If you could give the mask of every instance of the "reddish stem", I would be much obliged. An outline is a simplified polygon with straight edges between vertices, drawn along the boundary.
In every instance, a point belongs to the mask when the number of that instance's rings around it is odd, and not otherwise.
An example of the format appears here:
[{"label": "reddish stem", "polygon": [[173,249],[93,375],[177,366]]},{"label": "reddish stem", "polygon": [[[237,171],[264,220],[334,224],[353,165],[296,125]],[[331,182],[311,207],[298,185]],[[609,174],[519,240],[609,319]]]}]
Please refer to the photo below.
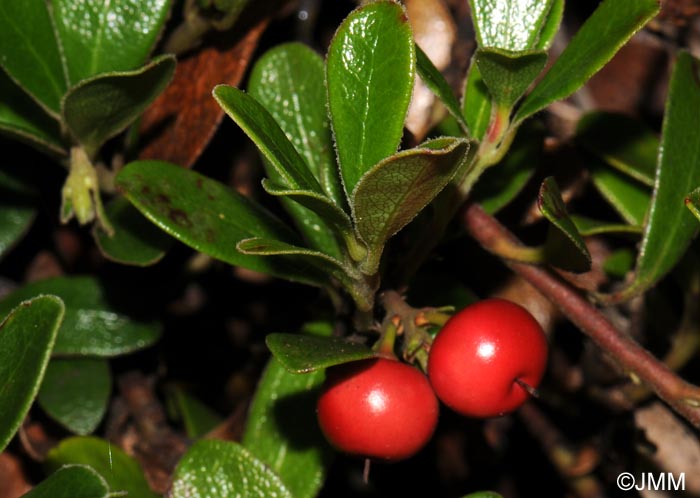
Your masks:
[{"label": "reddish stem", "polygon": [[[615,328],[600,312],[575,289],[545,269],[531,265],[509,261],[503,262],[525,279],[553,303],[576,325],[602,349],[616,361],[624,372],[637,377],[651,388],[656,394],[696,427],[700,427],[700,388],[685,381],[658,359],[629,336]],[[462,217],[464,226],[477,241],[487,250],[498,246],[504,239],[514,244],[521,244],[519,240],[494,218],[485,212],[479,205],[471,204],[465,207]]]}]

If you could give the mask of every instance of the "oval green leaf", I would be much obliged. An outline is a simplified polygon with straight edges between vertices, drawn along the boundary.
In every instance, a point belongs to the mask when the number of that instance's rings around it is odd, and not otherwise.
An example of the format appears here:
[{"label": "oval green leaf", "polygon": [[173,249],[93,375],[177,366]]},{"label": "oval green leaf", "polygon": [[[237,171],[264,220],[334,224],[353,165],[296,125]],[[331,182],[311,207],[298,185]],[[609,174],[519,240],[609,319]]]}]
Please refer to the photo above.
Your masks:
[{"label": "oval green leaf", "polygon": [[47,414],[74,434],[85,435],[92,433],[105,415],[112,385],[112,378],[109,365],[106,360],[95,358],[54,358],[48,365],[37,399],[38,403]]},{"label": "oval green leaf", "polygon": [[396,152],[400,142],[412,92],[415,74],[415,53],[412,33],[404,8],[395,2],[380,1],[367,4],[353,11],[338,28],[329,48],[327,58],[327,70],[328,100],[332,126],[344,188],[349,198],[360,178],[378,162]]},{"label": "oval green leaf", "polygon": [[659,139],[646,125],[639,120],[620,114],[604,112],[593,112],[584,116],[578,123],[576,139],[581,145],[620,171],[651,187],[653,187],[659,147]]},{"label": "oval green leaf", "polygon": [[314,498],[324,482],[326,471],[332,457],[332,453],[318,427],[315,413],[318,390],[325,377],[322,370],[304,374],[291,373],[284,368],[279,361],[272,356],[258,385],[250,410],[242,442],[243,446],[271,468],[279,477],[295,498]]},{"label": "oval green leaf", "polygon": [[546,258],[549,263],[566,270],[576,272],[585,272],[591,269],[591,256],[582,237],[569,215],[554,178],[548,177],[542,183],[537,201],[538,207],[547,220],[551,223],[545,247]]},{"label": "oval green leaf", "polygon": [[269,258],[242,254],[235,247],[243,238],[260,237],[297,244],[299,238],[277,218],[261,206],[222,184],[195,172],[162,161],[138,161],[129,164],[118,174],[116,182],[127,198],[148,218],[162,229],[182,242],[203,253],[230,264],[243,267],[295,281],[316,285],[324,285],[327,280],[325,276],[311,271],[307,265],[292,256],[285,258]]},{"label": "oval green leaf", "polygon": [[106,215],[114,229],[114,234],[110,236],[104,230],[94,227],[92,233],[97,245],[104,256],[108,259],[122,264],[145,267],[155,264],[162,258],[172,245],[173,239],[157,227],[146,218],[124,197],[116,197],[105,208]]},{"label": "oval green leaf", "polygon": [[266,344],[272,353],[287,370],[293,373],[306,373],[336,365],[375,357],[375,354],[372,350],[361,344],[348,342],[344,338],[274,333],[266,336]]},{"label": "oval green leaf", "polygon": [[320,184],[325,194],[339,206],[344,206],[346,202],[342,190],[336,164],[326,103],[325,76],[325,68],[323,59],[311,49],[301,43],[287,43],[271,49],[260,57],[253,68],[250,77],[248,87],[250,94],[267,109],[303,158]]},{"label": "oval green leaf", "polygon": [[61,136],[59,123],[24,92],[0,69],[0,132],[7,134],[22,141],[26,142],[40,150],[56,156],[65,156],[66,152]]},{"label": "oval green leaf", "polygon": [[27,493],[22,496],[22,498],[108,498],[109,494],[109,487],[103,477],[90,467],[86,465],[68,465],[59,469],[46,479]]},{"label": "oval green leaf", "polygon": [[367,244],[369,253],[367,259],[363,264],[363,271],[370,275],[377,271],[384,246],[388,239],[399,231],[407,224],[427,205],[435,198],[467,160],[470,144],[467,140],[454,138],[440,138],[429,141],[414,149],[400,152],[382,161],[366,173],[358,183],[352,197],[353,215],[359,237]]},{"label": "oval green leaf", "polygon": [[551,45],[559,29],[563,16],[565,1],[563,0],[553,0],[552,5],[542,28],[535,48],[542,50],[547,50]]},{"label": "oval green leaf", "polygon": [[0,379],[4,379],[0,384],[0,452],[4,449],[19,427],[30,407],[39,389],[64,313],[63,303],[56,296],[41,296],[19,304],[0,325]]},{"label": "oval green leaf", "polygon": [[469,0],[479,46],[483,48],[495,48],[512,51],[521,51],[534,48],[540,36],[540,32],[547,21],[553,0]]},{"label": "oval green leaf", "polygon": [[176,62],[173,56],[165,55],[136,70],[102,74],[81,82],[71,88],[62,100],[61,110],[64,121],[74,138],[85,148],[89,155],[93,156],[105,141],[121,132],[139,116],[146,108],[168,85],[174,74]]},{"label": "oval green leaf", "polygon": [[227,85],[219,85],[213,89],[213,95],[226,114],[230,116],[252,140],[258,148],[260,152],[273,168],[276,175],[273,179],[293,189],[309,190],[318,193],[323,193],[320,185],[311,170],[275,119],[265,107],[252,97],[241,90]]},{"label": "oval green leaf", "polygon": [[155,498],[159,496],[151,490],[137,461],[128,455],[117,446],[112,444],[105,440],[94,437],[77,436],[63,440],[56,446],[50,450],[46,458],[45,466],[50,472],[55,471],[66,465],[88,465],[104,477],[113,493],[126,492],[129,498]]},{"label": "oval green leaf", "polygon": [[60,43],[70,85],[99,74],[118,71],[126,71],[135,69],[143,64],[157,39],[169,12],[171,0],[118,0],[114,1],[90,0],[77,1],[73,0],[52,0],[51,5],[55,30]]},{"label": "oval green leaf", "polygon": [[60,52],[46,0],[25,0],[21,1],[0,1],[0,65],[14,81],[47,111],[57,118],[60,112],[60,102],[67,89],[67,83]]},{"label": "oval green leaf", "polygon": [[161,327],[158,323],[133,320],[119,308],[109,303],[105,295],[105,291],[97,280],[91,277],[58,277],[28,284],[10,294],[0,302],[0,317],[5,316],[10,309],[29,297],[44,293],[57,295],[64,301],[66,310],[64,319],[53,350],[53,356],[63,356],[88,355],[92,356],[109,357],[129,353],[150,346],[160,337]]},{"label": "oval green leaf", "polygon": [[254,498],[292,498],[292,494],[284,485],[278,476],[247,450],[236,443],[212,440],[203,440],[194,444],[180,461],[174,473],[171,494],[172,498],[235,498],[239,497]]},{"label": "oval green leaf", "polygon": [[567,97],[576,91],[594,74],[607,63],[627,40],[657,14],[660,8],[658,0],[627,0],[623,2],[616,0],[604,0],[586,21],[545,75],[529,95],[525,98],[517,112],[514,121],[521,121],[544,108],[553,102]]},{"label": "oval green leaf", "polygon": [[697,111],[700,107],[700,63],[687,52],[680,52],[671,79],[664,120],[658,165],[649,216],[637,260],[635,280],[629,287],[618,294],[623,299],[637,295],[651,287],[678,263],[698,230],[698,225],[692,215],[684,206],[687,193],[700,184],[700,135],[696,131]]}]

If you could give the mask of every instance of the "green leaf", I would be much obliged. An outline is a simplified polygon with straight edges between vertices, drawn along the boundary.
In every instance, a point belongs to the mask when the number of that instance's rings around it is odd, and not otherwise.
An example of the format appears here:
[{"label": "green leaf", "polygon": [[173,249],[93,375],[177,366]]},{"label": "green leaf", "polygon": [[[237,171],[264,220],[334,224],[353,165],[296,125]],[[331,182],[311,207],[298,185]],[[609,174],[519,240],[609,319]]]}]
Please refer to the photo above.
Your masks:
[{"label": "green leaf", "polygon": [[642,226],[608,222],[594,219],[578,215],[571,215],[570,217],[579,233],[583,236],[587,236],[605,234],[631,234],[640,235],[643,229]]},{"label": "green leaf", "polygon": [[553,0],[552,5],[542,28],[536,45],[534,48],[541,50],[547,50],[551,45],[559,29],[562,20],[565,2],[562,0]]},{"label": "green leaf", "polygon": [[475,59],[472,59],[465,84],[462,106],[462,111],[470,131],[470,136],[480,141],[482,140],[488,128],[491,116],[491,109],[492,103],[489,91],[482,77]]},{"label": "green leaf", "polygon": [[5,172],[0,169],[0,259],[23,237],[31,225],[36,213],[36,193],[28,185]]},{"label": "green leaf", "polygon": [[158,323],[134,321],[108,302],[103,288],[95,278],[86,277],[61,277],[30,283],[15,291],[0,301],[0,317],[5,316],[11,309],[22,301],[32,296],[44,293],[57,295],[65,302],[65,317],[53,351],[54,356],[65,356],[86,355],[106,357],[129,353],[150,346],[160,337],[161,329]]},{"label": "green leaf", "polygon": [[553,102],[567,97],[576,91],[594,74],[605,65],[628,39],[658,13],[660,7],[657,0],[627,0],[623,2],[616,0],[604,0],[576,34],[536,87],[524,100],[513,121],[521,121],[544,108]]},{"label": "green leaf", "polygon": [[277,475],[240,445],[230,442],[211,440],[203,440],[194,444],[181,459],[174,473],[171,494],[172,498],[232,498],[236,497],[257,498],[292,498],[292,494],[284,485]]},{"label": "green leaf", "polygon": [[375,357],[375,354],[372,350],[361,344],[348,342],[343,338],[274,333],[266,336],[266,344],[272,353],[287,370],[293,373],[306,373],[336,365]]},{"label": "green leaf", "polygon": [[196,398],[178,386],[174,386],[168,389],[169,400],[172,408],[175,412],[175,416],[183,422],[188,438],[197,439],[203,436],[209,432],[222,422],[222,417]]},{"label": "green leaf", "polygon": [[320,252],[286,243],[278,240],[256,237],[242,240],[238,243],[236,247],[241,253],[249,255],[269,256],[282,256],[293,255],[326,273],[332,274],[336,276],[342,281],[348,281],[347,269],[343,263],[332,257]]},{"label": "green leaf", "polygon": [[624,278],[633,267],[635,262],[635,257],[632,251],[628,249],[619,249],[619,250],[612,252],[602,265],[605,272],[612,276],[620,278]]},{"label": "green leaf", "polygon": [[48,112],[58,118],[60,110],[60,102],[67,89],[67,83],[61,56],[54,32],[53,24],[48,11],[46,0],[25,0],[21,1],[0,1],[0,64],[7,74]]},{"label": "green leaf", "polygon": [[250,410],[242,443],[248,450],[277,473],[294,498],[312,498],[316,496],[324,481],[326,470],[332,457],[332,453],[327,446],[316,421],[315,413],[318,390],[325,377],[322,370],[304,374],[291,373],[284,368],[279,361],[272,356],[257,388]]},{"label": "green leaf", "polygon": [[521,51],[534,48],[540,36],[540,31],[546,22],[553,0],[469,0],[479,46],[483,48],[496,48],[513,51]]},{"label": "green leaf", "polygon": [[46,458],[45,465],[49,471],[55,471],[65,465],[75,464],[88,465],[104,477],[113,493],[122,492],[127,492],[129,498],[157,498],[157,494],[151,491],[138,463],[117,446],[99,438],[78,436],[62,440],[59,444],[50,450]]},{"label": "green leaf", "polygon": [[73,433],[83,435],[91,433],[96,429],[106,412],[107,406],[112,385],[112,378],[108,362],[102,359],[94,358],[54,358],[48,365],[37,399],[38,403],[51,417]]},{"label": "green leaf", "polygon": [[274,169],[277,177],[272,179],[292,189],[308,190],[318,193],[323,192],[319,183],[314,176],[312,172],[286,135],[273,116],[256,100],[237,88],[225,85],[217,85],[213,91],[214,97],[226,113],[234,120],[256,145],[263,156]]},{"label": "green leaf", "polygon": [[547,220],[553,223],[548,233],[548,238],[545,248],[548,261],[552,264],[569,271],[580,272],[585,272],[591,269],[591,256],[581,236],[569,215],[554,178],[548,177],[542,183],[538,198],[538,207]]},{"label": "green leaf", "polygon": [[144,63],[158,37],[169,11],[171,0],[139,0],[117,1],[85,0],[77,2],[73,0],[51,0],[51,9],[55,28],[65,62],[69,84],[73,84],[96,75],[116,71],[127,71],[135,69]]},{"label": "green leaf", "polygon": [[544,128],[535,121],[531,121],[520,127],[509,151],[499,163],[484,172],[469,195],[476,202],[480,203],[483,209],[489,213],[494,214],[506,206],[520,193],[532,176],[541,159],[544,137]]},{"label": "green leaf", "polygon": [[116,183],[126,196],[146,217],[175,238],[199,251],[230,264],[313,285],[324,285],[327,279],[293,257],[285,258],[269,258],[241,254],[236,248],[237,243],[246,238],[259,237],[297,243],[298,239],[292,231],[267,210],[222,184],[190,170],[169,163],[158,161],[137,161],[127,165],[117,176]]},{"label": "green leaf", "polygon": [[640,294],[652,286],[668,272],[680,260],[698,229],[697,223],[687,209],[683,209],[686,193],[700,184],[700,134],[696,132],[697,112],[700,107],[700,76],[697,59],[685,52],[680,52],[671,79],[664,120],[656,180],[649,217],[637,260],[635,280],[629,287],[621,292],[621,296],[628,297]]},{"label": "green leaf", "polygon": [[509,109],[517,102],[544,67],[547,60],[547,53],[543,51],[513,52],[497,49],[489,49],[479,48],[474,55],[481,75],[493,98],[499,105]]},{"label": "green leaf", "polygon": [[322,188],[324,193],[339,206],[345,206],[345,200],[336,165],[326,104],[325,75],[324,61],[315,51],[300,43],[288,43],[276,47],[263,54],[257,61],[251,72],[248,86],[250,94],[267,109],[303,158]]},{"label": "green leaf", "polygon": [[461,107],[449,84],[439,70],[434,66],[432,62],[422,49],[416,44],[415,48],[416,56],[416,68],[421,78],[427,87],[440,99],[447,109],[457,121],[464,132],[468,132],[468,126],[462,114]]},{"label": "green leaf", "polygon": [[89,155],[93,156],[105,141],[121,132],[137,118],[147,107],[168,85],[174,74],[176,62],[173,56],[165,55],[136,70],[102,74],[80,82],[69,90],[62,101],[61,111],[64,120],[74,138],[84,146]]},{"label": "green leaf", "polygon": [[41,296],[19,304],[0,325],[0,400],[0,452],[5,448],[19,427],[30,407],[39,389],[64,312],[63,302],[54,296]]},{"label": "green leaf", "polygon": [[622,172],[651,187],[653,186],[659,147],[659,139],[646,125],[639,120],[620,114],[604,112],[594,112],[586,115],[580,120],[577,126],[577,142],[612,166]]},{"label": "green leaf", "polygon": [[0,132],[26,142],[40,150],[59,156],[67,154],[61,138],[59,123],[45,112],[41,107],[24,92],[0,69]]},{"label": "green leaf", "polygon": [[425,143],[417,148],[400,152],[382,161],[364,175],[358,183],[351,202],[358,235],[367,244],[369,252],[367,260],[363,265],[363,271],[372,274],[377,270],[385,242],[412,220],[445,187],[467,159],[470,143],[464,139],[450,138],[439,138]]},{"label": "green leaf", "polygon": [[22,498],[109,498],[109,487],[104,478],[87,465],[68,465],[59,469],[46,479],[27,493],[22,496]]},{"label": "green leaf", "polygon": [[404,8],[395,2],[380,1],[367,4],[353,11],[338,28],[328,50],[327,67],[328,103],[341,173],[345,190],[349,198],[361,177],[378,162],[397,151],[402,135],[404,124],[413,89],[415,70],[415,55],[413,37]]},{"label": "green leaf", "polygon": [[649,189],[623,174],[593,159],[589,166],[592,182],[599,191],[627,223],[636,226],[643,226],[650,203],[651,194]]},{"label": "green leaf", "polygon": [[101,252],[107,259],[124,264],[143,267],[155,264],[162,258],[172,245],[173,239],[151,223],[124,197],[116,197],[105,208],[105,212],[114,230],[114,234],[110,236],[98,227],[93,228],[93,236]]}]

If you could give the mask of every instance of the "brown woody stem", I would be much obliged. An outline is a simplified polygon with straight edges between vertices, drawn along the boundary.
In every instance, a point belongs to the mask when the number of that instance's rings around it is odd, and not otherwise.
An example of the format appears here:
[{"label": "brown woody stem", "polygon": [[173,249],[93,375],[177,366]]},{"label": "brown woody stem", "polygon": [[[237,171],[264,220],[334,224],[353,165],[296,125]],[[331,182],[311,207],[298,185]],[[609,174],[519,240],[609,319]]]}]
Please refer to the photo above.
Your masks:
[{"label": "brown woody stem", "polygon": [[[527,264],[505,261],[510,268],[525,279],[541,293],[555,304],[563,313],[604,351],[612,357],[626,374],[635,376],[651,388],[656,394],[696,427],[700,427],[700,388],[687,382],[628,335],[617,329],[585,298],[575,289],[545,269]],[[463,209],[462,219],[464,226],[475,239],[487,250],[499,245],[504,238],[515,245],[519,240],[494,218],[487,214],[478,204],[469,204]]]}]

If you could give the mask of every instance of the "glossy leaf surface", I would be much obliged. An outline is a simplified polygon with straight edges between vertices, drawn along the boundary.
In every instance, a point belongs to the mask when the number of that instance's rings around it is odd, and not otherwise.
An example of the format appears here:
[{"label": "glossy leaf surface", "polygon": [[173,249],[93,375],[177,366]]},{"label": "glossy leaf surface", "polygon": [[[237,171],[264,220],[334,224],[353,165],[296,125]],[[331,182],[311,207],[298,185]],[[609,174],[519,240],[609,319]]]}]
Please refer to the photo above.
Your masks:
[{"label": "glossy leaf surface", "polygon": [[99,438],[86,436],[78,436],[65,439],[49,451],[45,463],[46,468],[50,471],[54,471],[65,465],[77,464],[82,465],[88,465],[104,477],[113,493],[126,492],[129,498],[157,498],[157,494],[151,491],[140,467],[136,460],[129,456],[117,446]]},{"label": "glossy leaf surface", "polygon": [[102,476],[101,476],[93,469],[86,465],[68,465],[59,469],[46,479],[23,496],[22,498],[108,498],[110,490],[108,485]]},{"label": "glossy leaf surface", "polygon": [[80,81],[102,73],[133,70],[144,63],[154,44],[167,17],[171,0],[114,0],[110,1],[94,0],[50,0],[54,24],[66,64],[69,84],[74,85]]},{"label": "glossy leaf surface", "polygon": [[38,294],[54,294],[63,300],[66,310],[64,319],[52,353],[57,356],[65,356],[86,355],[108,357],[128,353],[150,346],[160,337],[160,325],[156,323],[132,320],[118,308],[110,304],[100,283],[92,277],[58,277],[28,284],[10,294],[0,302],[0,316],[5,316],[11,309],[22,301]]},{"label": "glossy leaf surface", "polygon": [[687,192],[700,185],[700,135],[696,131],[697,111],[700,107],[700,74],[698,60],[684,51],[678,56],[671,80],[664,121],[658,166],[649,217],[637,260],[635,282],[622,294],[626,296],[637,295],[653,285],[667,273],[680,260],[698,229],[697,222],[684,206]]},{"label": "glossy leaf surface", "polygon": [[0,132],[8,134],[33,145],[42,150],[48,151],[55,155],[65,155],[65,148],[62,142],[58,122],[52,117],[25,93],[0,69]]},{"label": "glossy leaf surface", "polygon": [[113,261],[128,265],[141,266],[149,266],[158,262],[172,245],[173,239],[149,221],[124,197],[116,197],[104,208],[107,216],[114,229],[114,234],[110,236],[98,228],[93,228],[93,237],[104,256]]},{"label": "glossy leaf surface", "polygon": [[323,59],[315,51],[300,43],[287,43],[271,49],[258,59],[251,73],[248,86],[250,94],[267,109],[280,126],[313,173],[323,189],[324,193],[339,206],[343,206],[345,202],[336,164],[327,110],[325,84],[325,68]]},{"label": "glossy leaf surface", "polygon": [[298,239],[292,231],[267,210],[228,187],[193,171],[160,161],[137,161],[126,166],[119,174],[116,181],[128,199],[149,219],[177,239],[195,249],[227,263],[289,279],[316,285],[325,282],[325,277],[310,271],[308,267],[292,257],[276,259],[241,254],[235,247],[243,238],[260,237],[298,243]]},{"label": "glossy leaf surface", "polygon": [[553,0],[469,0],[479,47],[495,48],[513,51],[521,51],[533,48],[539,38],[540,31],[545,23]]},{"label": "glossy leaf surface", "polygon": [[324,372],[320,370],[304,374],[291,373],[284,368],[279,361],[272,356],[259,383],[251,406],[242,444],[277,474],[295,498],[313,498],[323,484],[327,466],[330,462],[331,454],[318,427],[315,416],[317,391],[324,379]]},{"label": "glossy leaf surface", "polygon": [[622,2],[615,0],[604,0],[586,21],[532,92],[526,97],[518,110],[514,121],[520,121],[543,109],[552,102],[566,98],[577,90],[594,74],[609,61],[624,43],[659,11],[658,0],[629,0]]},{"label": "glossy leaf surface", "polygon": [[345,190],[349,198],[363,174],[384,158],[396,152],[403,133],[404,122],[412,93],[415,70],[414,43],[410,26],[403,7],[394,2],[380,1],[367,4],[353,11],[338,28],[329,48],[327,59],[327,79],[329,108],[340,168]]},{"label": "glossy leaf surface", "polygon": [[288,371],[295,373],[306,373],[340,364],[374,357],[375,353],[364,345],[350,342],[338,337],[324,337],[295,334],[284,334],[276,333],[266,336],[266,343],[271,352]]},{"label": "glossy leaf surface", "polygon": [[83,81],[70,89],[62,101],[62,115],[71,133],[86,149],[90,155],[95,153],[104,142],[122,131],[138,117],[146,108],[165,88],[172,78],[175,68],[175,58],[171,56],[162,56],[143,67],[132,71],[99,75]]},{"label": "glossy leaf surface", "polygon": [[470,145],[466,140],[451,138],[440,138],[425,143],[417,148],[400,152],[382,161],[364,175],[357,185],[353,195],[352,204],[357,233],[368,246],[369,254],[366,267],[362,269],[370,274],[377,270],[385,242],[412,220],[426,205],[432,201],[449,182],[466,161]]},{"label": "glossy leaf surface", "polygon": [[0,385],[0,452],[4,449],[17,430],[28,411],[39,389],[64,312],[63,302],[54,296],[41,296],[19,304],[0,324],[0,379],[4,379]]},{"label": "glossy leaf surface", "polygon": [[257,498],[292,498],[292,494],[284,485],[278,476],[247,450],[236,443],[212,440],[203,440],[194,444],[183,457],[178,464],[174,474],[171,494],[173,498],[232,498],[236,497]]},{"label": "glossy leaf surface", "polygon": [[570,271],[583,272],[590,270],[591,264],[591,256],[581,236],[569,215],[556,182],[552,177],[548,177],[542,183],[538,198],[538,208],[551,224],[545,249],[548,261],[557,266]]},{"label": "glossy leaf surface", "polygon": [[61,57],[47,5],[46,0],[25,0],[21,1],[0,1],[0,64],[10,77],[48,111],[56,116],[59,116],[61,99],[68,89]]},{"label": "glossy leaf surface", "polygon": [[106,411],[112,384],[112,378],[109,365],[106,360],[97,358],[54,358],[48,365],[37,399],[38,403],[51,417],[73,433],[81,435],[86,435],[92,433],[100,423]]}]

